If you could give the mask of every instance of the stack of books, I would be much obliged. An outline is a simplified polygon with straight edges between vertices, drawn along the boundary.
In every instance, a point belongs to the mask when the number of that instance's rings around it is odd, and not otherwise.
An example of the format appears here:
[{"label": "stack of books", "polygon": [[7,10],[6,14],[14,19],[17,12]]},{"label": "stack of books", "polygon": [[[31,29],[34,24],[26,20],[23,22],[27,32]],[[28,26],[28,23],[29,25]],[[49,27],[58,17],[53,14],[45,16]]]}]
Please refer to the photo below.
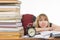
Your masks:
[{"label": "stack of books", "polygon": [[20,32],[19,32],[22,28],[21,18],[20,13],[20,1],[16,0],[0,0],[0,38],[19,38],[20,36]]}]

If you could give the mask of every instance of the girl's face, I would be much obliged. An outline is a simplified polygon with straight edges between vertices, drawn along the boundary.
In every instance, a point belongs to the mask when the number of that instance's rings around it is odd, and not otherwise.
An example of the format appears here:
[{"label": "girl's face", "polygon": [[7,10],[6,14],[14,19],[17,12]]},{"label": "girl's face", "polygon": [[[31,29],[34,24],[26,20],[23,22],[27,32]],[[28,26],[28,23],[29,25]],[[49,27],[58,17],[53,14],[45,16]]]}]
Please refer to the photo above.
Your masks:
[{"label": "girl's face", "polygon": [[39,22],[39,26],[42,28],[46,28],[48,25],[48,21],[46,17],[45,16],[41,16]]}]

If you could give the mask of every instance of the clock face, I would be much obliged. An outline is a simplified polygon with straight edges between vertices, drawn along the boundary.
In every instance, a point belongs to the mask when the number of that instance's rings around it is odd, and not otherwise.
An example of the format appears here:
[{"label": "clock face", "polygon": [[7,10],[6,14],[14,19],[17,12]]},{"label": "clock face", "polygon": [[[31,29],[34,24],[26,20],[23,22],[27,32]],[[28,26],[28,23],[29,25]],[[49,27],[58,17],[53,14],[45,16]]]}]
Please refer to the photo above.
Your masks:
[{"label": "clock face", "polygon": [[35,29],[33,28],[29,28],[28,31],[28,35],[32,37],[35,35]]}]

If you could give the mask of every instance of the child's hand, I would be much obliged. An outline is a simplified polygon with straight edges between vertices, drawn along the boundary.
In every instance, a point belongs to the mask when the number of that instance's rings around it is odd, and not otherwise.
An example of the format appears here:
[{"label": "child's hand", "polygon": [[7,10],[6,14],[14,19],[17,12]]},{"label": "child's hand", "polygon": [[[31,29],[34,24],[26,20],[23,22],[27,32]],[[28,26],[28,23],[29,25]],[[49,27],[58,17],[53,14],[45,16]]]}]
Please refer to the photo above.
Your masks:
[{"label": "child's hand", "polygon": [[35,28],[37,32],[39,32],[43,31],[42,28]]},{"label": "child's hand", "polygon": [[40,31],[40,28],[35,28],[37,32]]}]

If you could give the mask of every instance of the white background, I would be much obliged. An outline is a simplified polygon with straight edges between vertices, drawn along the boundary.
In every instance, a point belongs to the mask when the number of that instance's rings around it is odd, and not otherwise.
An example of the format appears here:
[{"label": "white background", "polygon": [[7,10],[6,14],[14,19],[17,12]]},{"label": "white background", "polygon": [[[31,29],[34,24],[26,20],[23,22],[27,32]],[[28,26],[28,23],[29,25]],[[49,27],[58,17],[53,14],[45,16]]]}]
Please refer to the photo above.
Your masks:
[{"label": "white background", "polygon": [[32,14],[36,16],[37,16],[42,13],[45,13],[48,17],[50,22],[57,25],[60,25],[60,0],[20,0],[21,2],[21,3],[20,7],[21,5],[20,14],[26,14],[27,13]]}]

